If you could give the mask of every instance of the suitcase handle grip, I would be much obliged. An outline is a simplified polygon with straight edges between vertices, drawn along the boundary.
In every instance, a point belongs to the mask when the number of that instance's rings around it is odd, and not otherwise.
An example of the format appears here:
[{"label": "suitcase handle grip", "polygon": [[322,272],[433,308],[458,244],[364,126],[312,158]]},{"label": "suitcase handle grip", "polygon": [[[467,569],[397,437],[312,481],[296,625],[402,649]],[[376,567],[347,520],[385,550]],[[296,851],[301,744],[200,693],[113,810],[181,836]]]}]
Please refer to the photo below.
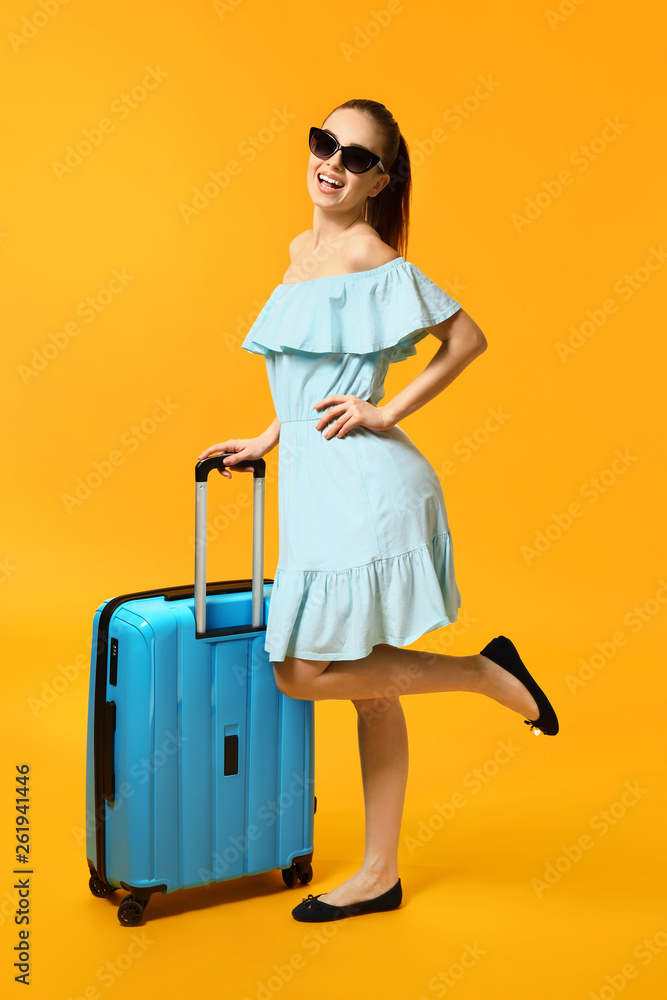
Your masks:
[{"label": "suitcase handle grip", "polygon": [[[235,453],[224,453],[215,456],[209,457],[197,463],[195,467],[195,476],[196,482],[206,482],[210,471],[224,466],[223,460]],[[253,466],[253,478],[261,478],[265,477],[265,460],[262,458],[255,460],[248,460],[241,463],[245,466]]]},{"label": "suitcase handle grip", "polygon": [[[206,611],[207,495],[208,475],[211,469],[223,467],[223,461],[231,453],[223,453],[197,462],[195,469],[196,493],[195,524],[195,574],[194,593],[195,615],[195,638],[205,638],[214,632],[208,633],[206,626]],[[253,535],[252,558],[252,629],[262,628],[264,565],[264,513],[265,461],[261,458],[241,463],[253,466]]]}]

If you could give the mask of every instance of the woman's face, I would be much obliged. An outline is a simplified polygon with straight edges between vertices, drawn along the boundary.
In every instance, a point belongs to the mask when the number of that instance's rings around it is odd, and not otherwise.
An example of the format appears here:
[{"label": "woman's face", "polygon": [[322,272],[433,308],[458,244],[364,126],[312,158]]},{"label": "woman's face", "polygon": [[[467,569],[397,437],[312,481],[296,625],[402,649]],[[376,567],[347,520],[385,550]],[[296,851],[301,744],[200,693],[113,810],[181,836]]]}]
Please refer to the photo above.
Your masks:
[{"label": "woman's face", "polygon": [[[374,197],[389,181],[389,174],[381,172],[379,164],[360,174],[349,171],[343,166],[340,149],[324,160],[310,153],[307,171],[308,191],[315,205],[327,210],[346,212],[362,206],[368,196]],[[383,157],[379,133],[370,117],[354,109],[340,109],[333,112],[320,127],[332,133],[343,146],[357,144]],[[331,189],[323,187],[318,179],[318,175],[323,173],[334,178],[342,186]]]}]

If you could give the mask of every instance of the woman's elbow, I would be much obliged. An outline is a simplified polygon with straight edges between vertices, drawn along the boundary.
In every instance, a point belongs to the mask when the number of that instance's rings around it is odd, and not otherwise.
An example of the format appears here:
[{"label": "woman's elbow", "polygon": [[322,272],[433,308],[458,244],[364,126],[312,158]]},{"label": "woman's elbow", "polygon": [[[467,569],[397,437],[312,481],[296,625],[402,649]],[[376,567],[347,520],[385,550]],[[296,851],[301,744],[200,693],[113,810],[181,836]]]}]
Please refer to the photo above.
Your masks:
[{"label": "woman's elbow", "polygon": [[481,354],[486,350],[488,343],[482,330],[470,315],[463,310],[456,314],[459,319],[458,329],[469,347],[470,352],[475,355]]},{"label": "woman's elbow", "polygon": [[466,332],[466,340],[470,354],[476,356],[481,354],[488,348],[488,342],[482,330],[474,323],[471,328],[470,326]]}]

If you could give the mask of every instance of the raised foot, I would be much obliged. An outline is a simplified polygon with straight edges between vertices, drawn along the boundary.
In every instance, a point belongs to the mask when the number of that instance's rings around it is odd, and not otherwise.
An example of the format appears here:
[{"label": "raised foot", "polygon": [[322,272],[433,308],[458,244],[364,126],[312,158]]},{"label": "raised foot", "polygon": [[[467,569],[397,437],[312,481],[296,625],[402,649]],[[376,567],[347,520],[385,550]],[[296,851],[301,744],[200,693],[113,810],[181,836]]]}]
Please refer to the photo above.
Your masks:
[{"label": "raised foot", "polygon": [[519,713],[526,719],[534,721],[538,719],[539,710],[535,700],[524,684],[505,669],[484,655],[480,653],[476,655],[480,663],[480,670],[482,677],[481,691],[501,704]]}]

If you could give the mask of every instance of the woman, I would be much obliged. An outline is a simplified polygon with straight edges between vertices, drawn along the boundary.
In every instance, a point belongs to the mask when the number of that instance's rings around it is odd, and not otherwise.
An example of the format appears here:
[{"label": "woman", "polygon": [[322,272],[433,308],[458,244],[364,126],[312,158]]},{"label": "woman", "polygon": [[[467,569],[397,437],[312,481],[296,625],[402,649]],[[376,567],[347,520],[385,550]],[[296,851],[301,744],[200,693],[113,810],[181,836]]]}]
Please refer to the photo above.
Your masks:
[{"label": "woman", "polygon": [[[258,438],[224,440],[205,449],[199,460],[221,451],[235,454],[224,463],[245,472],[244,460],[260,458],[281,441],[279,460],[279,558],[270,601],[265,644],[279,689],[288,696],[309,700],[350,699],[356,707],[366,818],[365,854],[359,870],[332,891],[306,897],[291,913],[298,920],[320,921],[397,908],[403,898],[397,855],[408,768],[407,731],[399,694],[462,691],[478,692],[523,715],[533,731],[556,735],[559,725],[551,704],[523,664],[511,641],[497,636],[478,654],[457,656],[402,649],[423,634],[455,621],[462,601],[454,576],[453,547],[442,490],[435,471],[397,423],[440,393],[488,346],[481,330],[461,306],[405,258],[411,178],[407,146],[392,115],[381,103],[352,99],[337,107],[319,128],[310,128],[307,186],[314,205],[313,226],[290,243],[291,265],[254,322],[242,346],[264,356],[277,418]],[[388,365],[417,353],[414,345],[430,332],[442,343],[426,369],[384,406],[378,406]]]}]

